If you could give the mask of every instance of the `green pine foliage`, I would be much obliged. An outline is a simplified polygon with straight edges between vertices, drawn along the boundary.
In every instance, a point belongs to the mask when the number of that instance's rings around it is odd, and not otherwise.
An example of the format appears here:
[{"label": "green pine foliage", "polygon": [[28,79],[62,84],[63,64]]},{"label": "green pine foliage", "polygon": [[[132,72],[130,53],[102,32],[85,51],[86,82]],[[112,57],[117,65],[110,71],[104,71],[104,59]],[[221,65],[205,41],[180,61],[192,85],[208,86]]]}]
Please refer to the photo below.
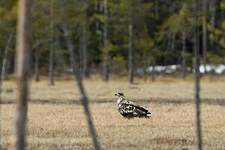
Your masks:
[{"label": "green pine foliage", "polygon": [[[191,1],[187,0],[182,1],[178,0],[108,0],[108,17],[104,16],[104,0],[81,0],[39,0],[34,2],[32,9],[32,51],[38,50],[40,58],[40,69],[47,70],[49,54],[49,48],[52,43],[56,51],[56,64],[63,70],[70,68],[68,54],[63,36],[62,25],[66,23],[70,30],[70,35],[74,44],[77,57],[81,57],[80,46],[79,42],[82,37],[81,28],[85,22],[86,26],[85,31],[87,38],[86,42],[87,48],[88,64],[89,70],[96,70],[100,72],[100,67],[102,64],[104,52],[110,55],[111,72],[127,72],[128,50],[128,26],[131,22],[134,27],[133,35],[134,61],[135,68],[141,67],[143,68],[149,65],[156,64],[162,65],[177,64],[181,64],[182,38],[182,33],[187,32],[186,47],[186,57],[187,65],[192,66],[193,48],[193,29]],[[207,51],[207,62],[210,63],[224,64],[225,52],[225,0],[215,0],[215,13],[212,8],[208,7],[208,14],[206,17],[202,11],[202,4],[203,0],[200,0],[199,6],[198,27],[200,32],[199,39],[202,39],[202,20],[207,17],[208,43],[209,47]],[[4,0],[0,2],[0,58],[3,59],[4,50],[9,36],[12,32],[16,35],[17,1],[13,0]],[[107,45],[103,47],[103,26],[106,21],[108,24],[108,34]],[[13,39],[11,50],[12,56],[15,55],[15,39]],[[52,20],[54,23],[53,31],[51,31],[50,26]],[[54,40],[51,40],[51,32],[53,32]],[[53,16],[51,16],[51,9],[53,9]],[[212,20],[216,20],[215,26]],[[31,57],[34,58],[34,52]]]}]

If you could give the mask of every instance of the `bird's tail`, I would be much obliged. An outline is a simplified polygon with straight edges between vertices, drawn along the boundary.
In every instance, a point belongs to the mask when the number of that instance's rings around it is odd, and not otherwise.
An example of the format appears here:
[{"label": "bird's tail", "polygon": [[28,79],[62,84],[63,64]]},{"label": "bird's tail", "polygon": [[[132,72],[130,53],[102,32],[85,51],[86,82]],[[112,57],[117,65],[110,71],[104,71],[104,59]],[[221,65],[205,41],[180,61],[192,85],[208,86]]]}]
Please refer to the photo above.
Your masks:
[{"label": "bird's tail", "polygon": [[148,111],[145,115],[145,118],[150,118],[151,116],[151,112]]},{"label": "bird's tail", "polygon": [[151,113],[149,113],[142,116],[144,118],[150,118],[151,117]]}]

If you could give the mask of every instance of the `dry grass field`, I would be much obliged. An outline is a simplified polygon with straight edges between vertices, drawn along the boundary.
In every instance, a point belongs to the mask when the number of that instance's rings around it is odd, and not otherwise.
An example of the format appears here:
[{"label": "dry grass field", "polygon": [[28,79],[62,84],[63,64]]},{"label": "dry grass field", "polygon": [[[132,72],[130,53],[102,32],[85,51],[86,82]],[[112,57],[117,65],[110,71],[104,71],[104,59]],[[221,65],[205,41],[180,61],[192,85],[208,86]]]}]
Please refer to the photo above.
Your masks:
[{"label": "dry grass field", "polygon": [[[94,121],[102,148],[108,150],[120,149],[125,150],[153,149],[158,150],[162,149],[167,150],[190,150],[196,148],[195,127],[195,107],[193,97],[193,83],[190,81],[183,81],[171,79],[162,80],[157,82],[139,81],[135,84],[131,85],[122,80],[116,80],[105,83],[98,79],[94,80],[85,80],[85,85],[90,101],[90,106]],[[38,83],[32,82],[31,86],[28,116],[28,149],[54,150],[61,149],[71,150],[74,149],[93,149],[90,137],[89,137],[85,119],[82,108],[79,101],[79,94],[72,79],[65,81],[57,81],[54,87],[49,86],[47,81],[42,81]],[[225,80],[216,81],[203,80],[202,85],[202,90],[201,94],[203,99],[202,110],[203,140],[205,150],[225,150]],[[14,81],[6,81],[4,85],[2,96],[1,113],[1,133],[3,149],[12,149],[15,142],[14,133],[14,123],[16,88]],[[125,93],[127,97],[149,108],[153,113],[151,118],[147,119],[140,118],[130,119],[125,119],[119,115],[117,111],[114,94],[117,90]]]}]

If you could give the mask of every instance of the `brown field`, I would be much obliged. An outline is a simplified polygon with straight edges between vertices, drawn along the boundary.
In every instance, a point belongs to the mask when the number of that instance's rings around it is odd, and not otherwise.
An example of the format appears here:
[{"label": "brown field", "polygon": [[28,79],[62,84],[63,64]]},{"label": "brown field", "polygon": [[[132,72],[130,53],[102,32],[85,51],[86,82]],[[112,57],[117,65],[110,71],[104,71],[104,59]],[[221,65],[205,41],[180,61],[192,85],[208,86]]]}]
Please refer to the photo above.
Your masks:
[{"label": "brown field", "polygon": [[[183,81],[171,79],[158,81],[154,83],[146,81],[138,81],[135,85],[130,85],[124,81],[120,80],[115,80],[108,83],[104,83],[100,80],[92,80],[84,81],[90,101],[90,106],[100,142],[103,149],[121,149],[125,150],[140,149],[153,149],[157,150],[164,149],[179,150],[196,149],[195,120],[195,107],[193,97],[193,83],[190,81]],[[47,81],[42,81],[38,83],[32,83],[31,88],[28,116],[28,149],[54,149],[93,149],[91,141],[88,132],[85,119],[82,108],[79,102],[79,94],[75,86],[74,81],[69,80],[67,81],[58,81],[54,87],[49,87]],[[224,80],[214,81],[204,80],[202,83],[202,90],[201,94],[203,99],[202,110],[203,139],[204,145],[204,149],[211,150],[225,150],[225,87]],[[3,149],[12,149],[15,142],[14,133],[15,98],[16,96],[15,89],[16,87],[14,81],[6,81],[4,85],[2,96],[1,113],[1,133]],[[140,104],[144,105],[152,111],[152,117],[148,119],[134,118],[136,119],[124,119],[117,112],[114,95],[118,91],[122,91],[126,94],[128,98],[133,100]]]}]

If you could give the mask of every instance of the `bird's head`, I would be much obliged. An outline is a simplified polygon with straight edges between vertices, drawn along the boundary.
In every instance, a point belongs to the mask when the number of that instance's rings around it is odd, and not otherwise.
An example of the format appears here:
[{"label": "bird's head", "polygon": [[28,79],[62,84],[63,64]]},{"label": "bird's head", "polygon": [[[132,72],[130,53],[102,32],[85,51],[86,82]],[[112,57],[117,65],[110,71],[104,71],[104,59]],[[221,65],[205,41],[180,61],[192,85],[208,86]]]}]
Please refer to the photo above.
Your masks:
[{"label": "bird's head", "polygon": [[123,93],[118,92],[119,93],[117,93],[114,95],[118,98],[117,101],[118,106],[120,102],[125,99],[125,97]]},{"label": "bird's head", "polygon": [[122,93],[119,92],[114,95],[119,98],[121,97],[125,97],[123,93]]}]

